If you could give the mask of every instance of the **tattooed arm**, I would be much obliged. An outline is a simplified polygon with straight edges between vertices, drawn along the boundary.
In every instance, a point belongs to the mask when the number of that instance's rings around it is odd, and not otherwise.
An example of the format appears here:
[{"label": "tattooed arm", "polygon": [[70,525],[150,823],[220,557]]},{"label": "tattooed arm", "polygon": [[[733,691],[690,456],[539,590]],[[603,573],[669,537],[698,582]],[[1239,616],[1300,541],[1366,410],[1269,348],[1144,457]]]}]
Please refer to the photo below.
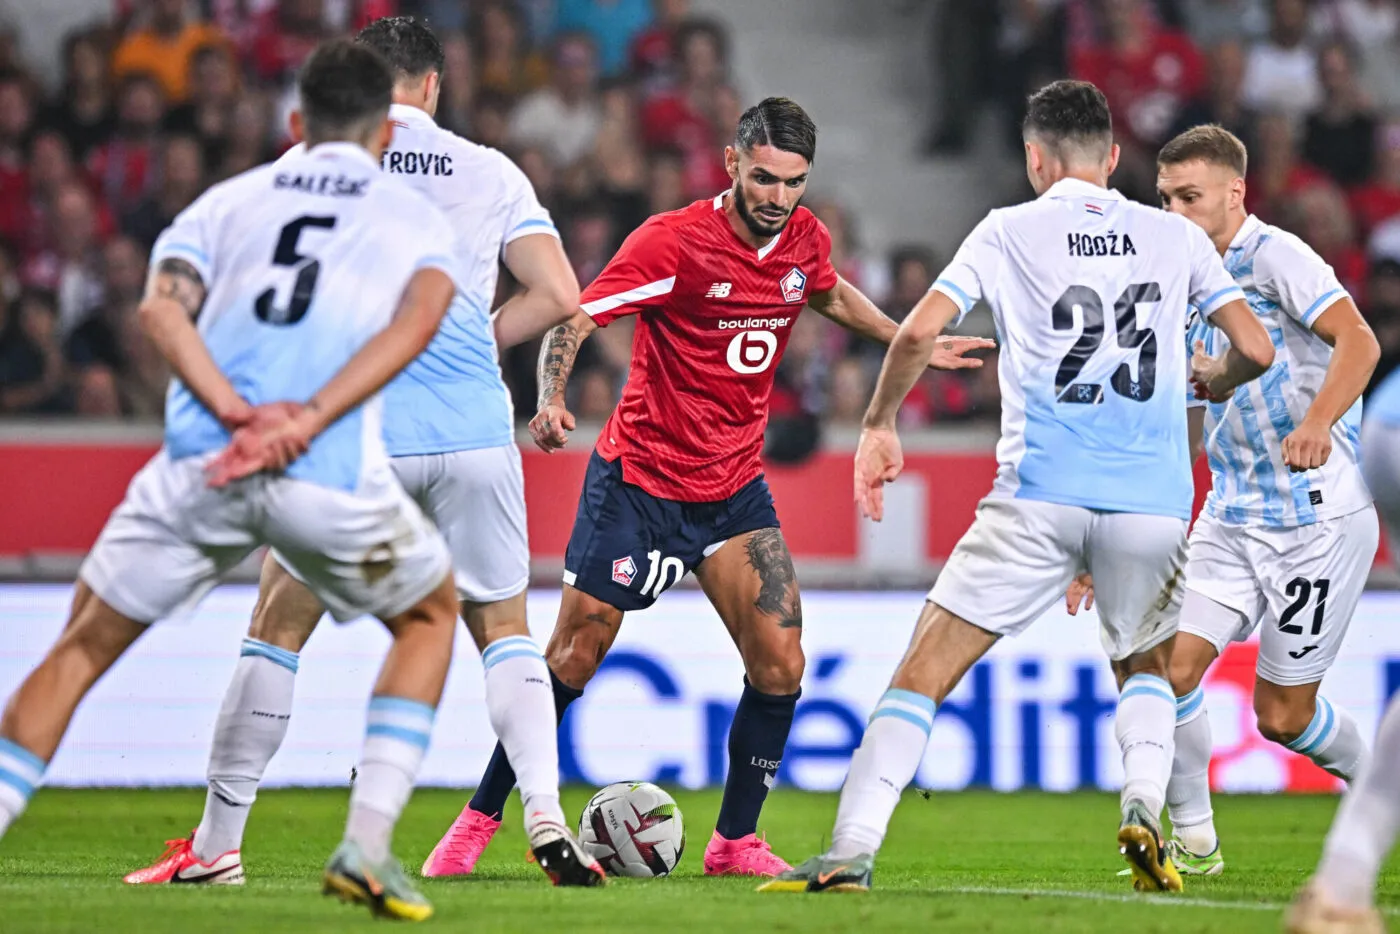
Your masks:
[{"label": "tattooed arm", "polygon": [[565,390],[575,362],[580,344],[597,326],[587,313],[580,310],[572,318],[548,332],[542,345],[537,374],[539,387],[538,411],[529,426],[532,437],[540,448],[549,454],[567,445],[568,433],[576,427],[574,416],[567,409],[565,403]]},{"label": "tattooed arm", "polygon": [[194,265],[182,259],[167,257],[158,262],[151,274],[137,315],[143,331],[170,365],[174,373],[221,423],[231,428],[243,423],[251,413],[250,405],[240,397],[214,361],[194,325],[206,299],[206,285]]}]

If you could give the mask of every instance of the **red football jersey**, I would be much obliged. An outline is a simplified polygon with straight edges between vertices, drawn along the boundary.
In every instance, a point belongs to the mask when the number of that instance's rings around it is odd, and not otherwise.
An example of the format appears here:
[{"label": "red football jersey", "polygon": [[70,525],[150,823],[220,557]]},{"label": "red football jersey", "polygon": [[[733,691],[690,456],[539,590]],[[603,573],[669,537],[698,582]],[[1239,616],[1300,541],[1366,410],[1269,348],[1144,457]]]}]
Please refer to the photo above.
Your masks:
[{"label": "red football jersey", "polygon": [[725,499],[763,473],[760,458],[775,372],[796,318],[811,293],[828,291],[838,283],[830,258],[831,238],[825,226],[806,208],[796,208],[782,233],[759,251],[743,241],[728,224],[721,196],[651,218],[628,237],[612,260],[582,294],[582,307],[600,327],[628,314],[638,314],[629,375],[619,403],[598,439],[597,452],[609,462],[622,458],[624,480],[664,499],[706,503]]}]

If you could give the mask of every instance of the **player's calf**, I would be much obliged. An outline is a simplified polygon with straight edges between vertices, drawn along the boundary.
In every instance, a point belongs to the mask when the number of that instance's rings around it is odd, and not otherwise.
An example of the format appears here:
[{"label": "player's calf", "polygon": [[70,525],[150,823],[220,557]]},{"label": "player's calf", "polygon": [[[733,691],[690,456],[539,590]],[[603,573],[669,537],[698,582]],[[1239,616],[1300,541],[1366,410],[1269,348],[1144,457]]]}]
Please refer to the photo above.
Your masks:
[{"label": "player's calf", "polygon": [[1276,685],[1261,678],[1256,681],[1254,703],[1259,732],[1266,738],[1309,758],[1326,771],[1349,782],[1360,772],[1367,757],[1368,746],[1357,724],[1345,708],[1332,704],[1328,698],[1317,693],[1318,683],[1288,686]]},{"label": "player's calf", "polygon": [[13,695],[0,718],[0,837],[25,809],[59,743],[76,708],[91,687],[145,630],[147,626],[123,615],[101,600],[80,580],[74,602],[74,616],[50,652]]}]

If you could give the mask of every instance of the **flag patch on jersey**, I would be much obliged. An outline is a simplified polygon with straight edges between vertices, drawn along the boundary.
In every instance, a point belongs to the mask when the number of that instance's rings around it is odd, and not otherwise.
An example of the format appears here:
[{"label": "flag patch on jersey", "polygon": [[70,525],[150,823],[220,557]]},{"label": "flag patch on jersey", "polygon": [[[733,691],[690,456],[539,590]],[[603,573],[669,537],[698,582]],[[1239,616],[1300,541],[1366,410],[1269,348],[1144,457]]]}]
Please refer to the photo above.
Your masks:
[{"label": "flag patch on jersey", "polygon": [[780,281],[780,285],[784,302],[793,303],[803,301],[805,296],[805,287],[808,281],[807,276],[795,265]]},{"label": "flag patch on jersey", "polygon": [[625,556],[612,562],[612,580],[623,586],[630,586],[637,572],[636,565],[631,556]]},{"label": "flag patch on jersey", "polygon": [[1098,216],[1104,216],[1104,210],[1102,206],[1091,202],[1085,202],[1085,210],[1089,213]]}]

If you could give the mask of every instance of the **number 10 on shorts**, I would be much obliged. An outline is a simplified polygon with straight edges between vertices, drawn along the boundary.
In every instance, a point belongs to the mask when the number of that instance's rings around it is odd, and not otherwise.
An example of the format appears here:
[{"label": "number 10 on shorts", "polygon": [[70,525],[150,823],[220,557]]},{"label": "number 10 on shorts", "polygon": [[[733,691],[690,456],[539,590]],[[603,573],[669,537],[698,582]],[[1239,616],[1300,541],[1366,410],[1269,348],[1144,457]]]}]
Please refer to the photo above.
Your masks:
[{"label": "number 10 on shorts", "polygon": [[642,588],[642,594],[646,596],[659,597],[661,593],[681,580],[685,573],[684,563],[677,557],[663,557],[659,550],[654,550],[647,553],[648,565],[648,572]]}]

